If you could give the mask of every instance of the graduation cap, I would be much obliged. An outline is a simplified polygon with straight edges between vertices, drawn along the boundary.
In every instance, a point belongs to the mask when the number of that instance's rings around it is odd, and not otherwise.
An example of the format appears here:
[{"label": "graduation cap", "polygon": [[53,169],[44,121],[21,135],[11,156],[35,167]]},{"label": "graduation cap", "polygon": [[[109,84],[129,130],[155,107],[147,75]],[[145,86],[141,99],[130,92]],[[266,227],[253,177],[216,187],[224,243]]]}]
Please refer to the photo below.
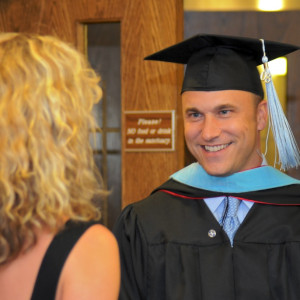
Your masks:
[{"label": "graduation cap", "polygon": [[258,65],[264,64],[265,69],[262,75],[266,85],[270,121],[279,159],[278,163],[281,163],[281,168],[285,170],[292,167],[297,167],[300,163],[299,150],[283,111],[272,81],[271,73],[268,67],[268,62],[278,57],[286,55],[296,50],[300,49],[298,46],[271,41],[251,38],[208,34],[204,35],[197,35],[146,57],[145,60],[153,60],[177,63],[186,64],[186,69],[182,87],[182,93],[186,91],[209,91],[232,90],[239,90],[251,92],[263,98],[264,94],[259,73],[257,69]]}]

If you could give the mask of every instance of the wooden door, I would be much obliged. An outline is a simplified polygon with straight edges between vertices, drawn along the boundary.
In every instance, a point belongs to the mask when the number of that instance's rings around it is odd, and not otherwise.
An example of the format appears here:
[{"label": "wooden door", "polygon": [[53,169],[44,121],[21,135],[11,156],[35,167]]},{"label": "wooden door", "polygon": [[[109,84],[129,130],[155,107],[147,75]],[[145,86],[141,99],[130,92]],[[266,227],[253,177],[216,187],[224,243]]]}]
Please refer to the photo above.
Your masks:
[{"label": "wooden door", "polygon": [[[152,189],[166,180],[168,176],[183,166],[183,141],[181,125],[179,92],[177,83],[181,81],[182,69],[172,64],[144,62],[143,58],[147,55],[182,40],[183,34],[183,0],[43,0],[1,0],[0,5],[0,30],[5,32],[12,31],[55,35],[68,42],[75,44],[81,51],[85,51],[87,24],[106,22],[119,22],[121,35],[121,109],[120,116],[124,125],[124,111],[135,111],[174,110],[177,117],[175,150],[171,151],[149,152],[125,152],[124,147],[124,133],[122,127],[122,162],[117,175],[122,177],[122,199],[117,199],[123,206],[147,196]],[[114,212],[113,220],[120,211],[121,206]],[[113,190],[113,186],[107,187]]]}]

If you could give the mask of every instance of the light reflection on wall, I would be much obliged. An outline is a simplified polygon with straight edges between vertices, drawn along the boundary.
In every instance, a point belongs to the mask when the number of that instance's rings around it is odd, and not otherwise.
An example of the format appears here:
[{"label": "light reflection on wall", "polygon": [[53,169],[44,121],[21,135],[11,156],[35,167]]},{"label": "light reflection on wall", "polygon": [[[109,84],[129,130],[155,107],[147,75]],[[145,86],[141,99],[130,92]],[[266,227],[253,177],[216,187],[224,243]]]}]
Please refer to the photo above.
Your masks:
[{"label": "light reflection on wall", "polygon": [[258,10],[267,11],[290,10],[300,10],[300,0],[243,0],[245,1],[237,0],[184,0],[184,10],[189,11],[260,11]]},{"label": "light reflection on wall", "polygon": [[283,9],[283,0],[260,0],[258,3],[258,9],[264,11],[279,11]]}]

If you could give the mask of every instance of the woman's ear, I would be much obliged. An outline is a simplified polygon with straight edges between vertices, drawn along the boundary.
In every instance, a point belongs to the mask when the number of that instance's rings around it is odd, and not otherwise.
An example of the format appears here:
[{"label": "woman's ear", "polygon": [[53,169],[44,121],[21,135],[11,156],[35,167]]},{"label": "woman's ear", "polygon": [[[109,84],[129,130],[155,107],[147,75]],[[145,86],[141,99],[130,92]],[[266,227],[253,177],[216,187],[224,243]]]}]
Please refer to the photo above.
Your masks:
[{"label": "woman's ear", "polygon": [[267,101],[265,100],[261,100],[263,101],[260,101],[257,107],[257,129],[258,131],[262,131],[266,126],[268,121],[268,112]]}]

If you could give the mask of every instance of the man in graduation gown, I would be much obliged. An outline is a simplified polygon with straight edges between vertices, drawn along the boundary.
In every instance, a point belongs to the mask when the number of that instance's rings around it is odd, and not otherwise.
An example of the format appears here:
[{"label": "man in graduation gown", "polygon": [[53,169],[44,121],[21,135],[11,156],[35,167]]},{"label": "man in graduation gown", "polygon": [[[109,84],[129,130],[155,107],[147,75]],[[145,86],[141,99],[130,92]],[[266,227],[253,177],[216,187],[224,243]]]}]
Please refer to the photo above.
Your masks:
[{"label": "man in graduation gown", "polygon": [[[243,38],[209,35],[200,35],[151,55],[146,59],[159,60],[187,64],[182,91],[182,102],[186,141],[189,149],[198,161],[174,174],[148,197],[141,201],[130,205],[124,209],[115,226],[114,231],[119,243],[122,266],[122,283],[120,300],[184,300],[300,300],[300,182],[267,165],[260,151],[260,132],[266,125],[270,106],[264,98],[263,91],[256,65],[261,65],[262,45],[266,47],[269,60],[292,52],[299,47],[274,42]],[[276,124],[272,129],[287,146],[288,151],[277,144],[280,159],[284,169],[299,165],[298,147],[285,137],[290,134],[290,128],[276,128],[277,120],[285,117],[276,113],[271,123]],[[290,149],[297,149],[292,154]]]}]

